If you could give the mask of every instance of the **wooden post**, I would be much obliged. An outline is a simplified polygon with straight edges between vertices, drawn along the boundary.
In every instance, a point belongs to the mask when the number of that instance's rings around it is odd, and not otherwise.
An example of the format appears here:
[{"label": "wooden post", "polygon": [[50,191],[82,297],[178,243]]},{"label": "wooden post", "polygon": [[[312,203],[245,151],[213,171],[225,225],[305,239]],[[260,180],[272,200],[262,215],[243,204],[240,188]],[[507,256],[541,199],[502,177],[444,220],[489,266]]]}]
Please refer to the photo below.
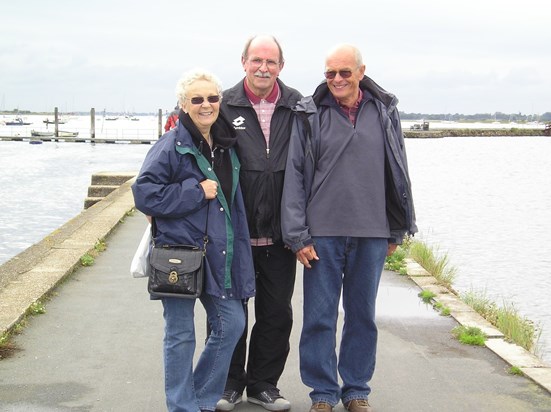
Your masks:
[{"label": "wooden post", "polygon": [[158,112],[158,138],[160,138],[162,136],[163,128],[162,122],[163,118],[162,113],[162,109],[159,109]]},{"label": "wooden post", "polygon": [[55,107],[54,110],[54,115],[55,133],[55,137],[59,137],[59,133],[58,112],[58,107]]},{"label": "wooden post", "polygon": [[91,139],[95,139],[95,108],[91,108],[91,113],[90,111],[91,118],[90,133]]}]

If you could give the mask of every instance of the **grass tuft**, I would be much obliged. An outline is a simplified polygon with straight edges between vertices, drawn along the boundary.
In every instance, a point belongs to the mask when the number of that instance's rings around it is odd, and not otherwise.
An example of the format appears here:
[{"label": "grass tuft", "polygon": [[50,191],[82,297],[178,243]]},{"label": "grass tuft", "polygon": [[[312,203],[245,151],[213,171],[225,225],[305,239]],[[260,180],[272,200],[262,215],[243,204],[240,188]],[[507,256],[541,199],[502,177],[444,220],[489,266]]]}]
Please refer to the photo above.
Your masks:
[{"label": "grass tuft", "polygon": [[434,292],[427,290],[422,290],[418,295],[423,301],[425,303],[430,304],[432,299],[437,296],[436,295]]},{"label": "grass tuft", "polygon": [[461,343],[471,345],[484,346],[487,337],[480,328],[471,326],[469,327],[461,325],[456,327],[452,330],[452,333]]},{"label": "grass tuft", "polygon": [[93,256],[89,254],[84,254],[80,259],[80,261],[82,266],[90,266],[94,264],[95,260]]},{"label": "grass tuft", "polygon": [[520,315],[512,303],[505,303],[500,307],[486,296],[486,293],[470,291],[462,295],[462,300],[503,333],[507,340],[511,341],[529,351],[534,350],[541,334],[541,329],[538,334],[535,324]]},{"label": "grass tuft", "polygon": [[508,371],[508,373],[512,375],[523,376],[524,374],[520,368],[516,366],[511,366]]},{"label": "grass tuft", "polygon": [[452,285],[456,275],[456,267],[450,266],[447,254],[441,255],[431,247],[419,241],[412,241],[409,250],[409,255],[434,277],[435,277],[438,283],[452,290]]}]

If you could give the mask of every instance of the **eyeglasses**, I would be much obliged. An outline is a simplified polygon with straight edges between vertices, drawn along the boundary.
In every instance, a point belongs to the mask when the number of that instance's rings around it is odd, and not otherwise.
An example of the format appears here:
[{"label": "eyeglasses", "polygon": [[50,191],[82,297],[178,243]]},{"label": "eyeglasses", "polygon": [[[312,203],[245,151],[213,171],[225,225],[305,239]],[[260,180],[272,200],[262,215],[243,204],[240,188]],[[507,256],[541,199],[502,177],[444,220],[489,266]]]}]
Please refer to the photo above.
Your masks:
[{"label": "eyeglasses", "polygon": [[341,70],[337,71],[331,70],[333,71],[328,71],[324,72],[324,74],[325,78],[331,80],[335,78],[337,74],[338,73],[342,78],[346,79],[351,77],[352,75],[352,71],[350,70]]},{"label": "eyeglasses", "polygon": [[280,63],[274,60],[268,59],[253,58],[255,59],[250,59],[249,62],[252,66],[258,68],[262,66],[265,63],[268,69],[274,69],[278,67]]},{"label": "eyeglasses", "polygon": [[[189,99],[192,104],[197,105],[203,104],[204,100],[205,102],[205,98],[203,97],[194,97]],[[212,96],[208,96],[206,99],[209,103],[216,103],[220,101],[220,96],[218,95],[214,95]]]}]

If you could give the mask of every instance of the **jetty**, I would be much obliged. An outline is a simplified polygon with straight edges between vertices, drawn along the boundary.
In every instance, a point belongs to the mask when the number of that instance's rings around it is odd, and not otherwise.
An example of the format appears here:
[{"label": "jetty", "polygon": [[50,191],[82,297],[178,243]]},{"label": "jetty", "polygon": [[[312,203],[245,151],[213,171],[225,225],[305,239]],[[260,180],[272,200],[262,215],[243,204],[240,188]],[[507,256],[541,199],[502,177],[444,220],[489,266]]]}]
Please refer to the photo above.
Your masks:
[{"label": "jetty", "polygon": [[20,135],[16,136],[0,136],[0,141],[7,141],[35,143],[38,142],[45,143],[54,142],[77,143],[110,144],[153,144],[158,141],[158,138],[151,138],[131,137],[123,138],[119,137],[115,138],[99,137],[66,137],[44,136],[23,136]]},{"label": "jetty", "polygon": [[[408,130],[403,130],[404,138],[425,138],[463,137],[484,136],[488,137],[505,136],[549,136],[550,132],[545,129],[526,129],[522,128],[500,129],[482,129],[463,128],[459,129]],[[66,137],[44,136],[18,136],[0,136],[0,141],[36,142],[37,141],[44,142],[90,143],[121,144],[153,144],[158,141],[158,137],[147,138],[139,137],[118,137],[114,138],[102,137]]]},{"label": "jetty", "polygon": [[[163,382],[162,345],[164,325],[161,302],[149,300],[145,279],[132,278],[129,270],[130,262],[147,225],[146,217],[134,209],[131,185],[135,179],[130,172],[124,184],[110,185],[103,175],[102,185],[118,187],[41,241],[0,266],[0,335],[18,330],[0,356],[0,410],[32,410],[67,411],[72,410],[138,412],[165,410]],[[431,276],[411,261],[406,277],[385,270],[382,277],[377,305],[377,319],[379,330],[377,361],[370,400],[375,410],[386,411],[535,411],[551,411],[551,368],[537,358],[505,340],[495,330],[485,347],[463,345],[453,338],[450,331],[459,324],[488,326],[471,311],[447,297],[452,316],[444,317],[420,300],[418,293],[423,289],[438,288]],[[302,266],[297,264],[297,279],[293,300],[294,320],[289,358],[279,386],[285,397],[291,401],[293,410],[306,411],[310,408],[309,389],[300,381],[298,355],[302,315]],[[197,348],[196,359],[206,337],[205,312],[198,301],[195,307]],[[262,411],[245,400],[235,409],[240,412]],[[81,266],[82,255],[94,256],[92,266]],[[521,376],[508,373],[512,365],[523,371]],[[250,319],[254,319],[253,302],[249,302]],[[343,412],[345,407],[338,405],[334,411]],[[98,244],[106,245],[106,250],[98,249]]]}]

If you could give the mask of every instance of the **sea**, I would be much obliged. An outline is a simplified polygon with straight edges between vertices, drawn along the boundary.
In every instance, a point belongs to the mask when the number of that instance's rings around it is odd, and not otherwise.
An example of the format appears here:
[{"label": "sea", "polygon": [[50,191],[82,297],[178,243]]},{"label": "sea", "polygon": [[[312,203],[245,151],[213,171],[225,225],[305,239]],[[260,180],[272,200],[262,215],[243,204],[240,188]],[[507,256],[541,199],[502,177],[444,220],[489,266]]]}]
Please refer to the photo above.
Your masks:
[{"label": "sea", "polygon": [[[484,294],[498,305],[513,304],[521,316],[533,322],[541,332],[536,354],[551,365],[551,248],[546,238],[551,232],[551,186],[548,182],[551,171],[551,137],[448,137],[436,139],[405,139],[419,231],[416,237],[433,247],[438,256],[447,256],[449,263],[457,272],[453,287],[460,293],[473,291]],[[116,144],[51,142],[32,144],[28,141],[0,141],[0,265],[38,241],[82,211],[92,173],[104,171],[138,172],[150,145],[121,143]],[[141,115],[135,121],[122,117],[109,121],[96,116],[96,136],[131,138],[156,138],[158,117]],[[44,116],[27,116],[30,126],[4,126],[0,117],[0,136],[30,136],[30,130],[45,130]],[[430,129],[453,128],[543,127],[543,125],[513,124],[431,122]],[[90,116],[76,116],[68,119],[60,130],[79,131],[79,136],[89,137]],[[404,130],[421,121],[402,122]]]}]

